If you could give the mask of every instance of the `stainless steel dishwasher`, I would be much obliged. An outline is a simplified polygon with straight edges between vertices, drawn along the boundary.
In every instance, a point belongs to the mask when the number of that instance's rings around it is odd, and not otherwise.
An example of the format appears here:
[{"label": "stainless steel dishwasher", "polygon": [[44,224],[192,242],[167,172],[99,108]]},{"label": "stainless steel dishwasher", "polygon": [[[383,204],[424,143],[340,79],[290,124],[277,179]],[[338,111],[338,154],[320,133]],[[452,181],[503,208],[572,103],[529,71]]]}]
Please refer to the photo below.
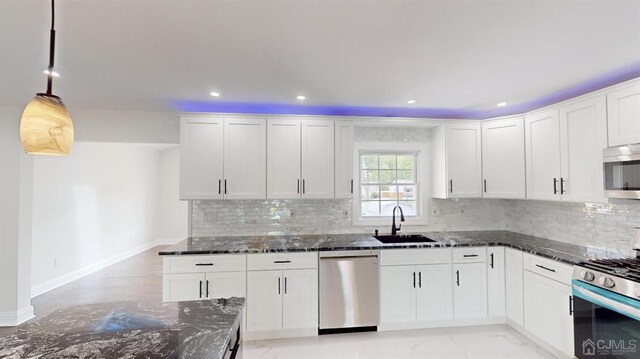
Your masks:
[{"label": "stainless steel dishwasher", "polygon": [[371,250],[355,251],[334,251],[320,252],[319,291],[319,324],[320,334],[353,331],[376,330],[379,320],[379,268],[378,251]]}]

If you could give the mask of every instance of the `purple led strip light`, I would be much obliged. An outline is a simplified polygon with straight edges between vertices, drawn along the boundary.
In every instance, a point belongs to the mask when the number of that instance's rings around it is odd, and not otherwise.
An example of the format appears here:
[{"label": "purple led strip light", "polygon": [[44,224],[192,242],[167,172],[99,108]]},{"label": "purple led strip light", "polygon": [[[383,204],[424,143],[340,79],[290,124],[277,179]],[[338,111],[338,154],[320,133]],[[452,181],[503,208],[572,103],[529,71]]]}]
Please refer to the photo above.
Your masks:
[{"label": "purple led strip light", "polygon": [[477,110],[433,108],[420,108],[349,106],[325,106],[264,103],[253,103],[206,101],[177,101],[173,103],[177,111],[184,112],[242,113],[249,114],[279,114],[302,115],[349,116],[380,117],[442,118],[447,119],[484,119],[523,113],[527,112],[563,101],[632,79],[640,77],[640,63],[635,63],[612,72],[550,94],[528,102],[510,105],[506,107]]}]

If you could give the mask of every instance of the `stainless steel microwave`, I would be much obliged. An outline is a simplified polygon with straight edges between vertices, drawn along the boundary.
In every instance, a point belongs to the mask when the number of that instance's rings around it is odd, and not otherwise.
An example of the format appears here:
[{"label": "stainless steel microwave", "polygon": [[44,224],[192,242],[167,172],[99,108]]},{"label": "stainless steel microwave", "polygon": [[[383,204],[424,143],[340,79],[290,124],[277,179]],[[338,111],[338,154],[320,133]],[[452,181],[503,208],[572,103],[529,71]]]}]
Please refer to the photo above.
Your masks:
[{"label": "stainless steel microwave", "polygon": [[640,199],[640,144],[628,145],[608,148],[603,150],[604,188],[606,197],[611,198],[634,199]]}]

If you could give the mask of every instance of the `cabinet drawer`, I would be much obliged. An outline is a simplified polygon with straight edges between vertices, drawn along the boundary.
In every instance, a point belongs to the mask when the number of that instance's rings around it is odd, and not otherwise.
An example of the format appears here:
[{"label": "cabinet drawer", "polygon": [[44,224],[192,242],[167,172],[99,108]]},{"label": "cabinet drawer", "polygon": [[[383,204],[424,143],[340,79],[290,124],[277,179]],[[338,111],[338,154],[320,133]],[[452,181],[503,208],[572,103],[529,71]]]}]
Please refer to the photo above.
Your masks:
[{"label": "cabinet drawer", "polygon": [[525,253],[524,256],[524,269],[529,271],[560,282],[566,285],[570,285],[573,271],[573,267],[569,265],[560,262],[534,255]]},{"label": "cabinet drawer", "polygon": [[409,265],[432,264],[445,264],[451,262],[451,250],[448,248],[433,248],[429,249],[396,249],[380,250],[380,265]]},{"label": "cabinet drawer", "polygon": [[461,247],[459,248],[453,248],[453,263],[470,263],[485,262],[486,258],[486,247]]},{"label": "cabinet drawer", "polygon": [[163,260],[163,273],[194,273],[215,272],[246,271],[246,255],[242,255],[195,255],[165,256]]},{"label": "cabinet drawer", "polygon": [[248,270],[273,270],[294,269],[317,268],[318,264],[318,253],[316,252],[293,253],[287,252],[280,253],[248,254],[247,265]]}]

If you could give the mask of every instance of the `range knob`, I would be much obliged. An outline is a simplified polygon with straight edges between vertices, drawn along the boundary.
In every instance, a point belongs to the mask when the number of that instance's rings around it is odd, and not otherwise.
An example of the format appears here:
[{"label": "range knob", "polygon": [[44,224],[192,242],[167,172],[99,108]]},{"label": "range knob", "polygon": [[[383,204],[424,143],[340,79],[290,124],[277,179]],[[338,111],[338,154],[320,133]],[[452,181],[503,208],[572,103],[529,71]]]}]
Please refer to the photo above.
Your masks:
[{"label": "range knob", "polygon": [[607,288],[612,288],[615,286],[615,282],[610,278],[605,276],[603,276],[599,278],[599,283],[603,286]]},{"label": "range knob", "polygon": [[595,275],[591,272],[585,270],[581,270],[580,275],[584,280],[592,282],[595,278]]}]

